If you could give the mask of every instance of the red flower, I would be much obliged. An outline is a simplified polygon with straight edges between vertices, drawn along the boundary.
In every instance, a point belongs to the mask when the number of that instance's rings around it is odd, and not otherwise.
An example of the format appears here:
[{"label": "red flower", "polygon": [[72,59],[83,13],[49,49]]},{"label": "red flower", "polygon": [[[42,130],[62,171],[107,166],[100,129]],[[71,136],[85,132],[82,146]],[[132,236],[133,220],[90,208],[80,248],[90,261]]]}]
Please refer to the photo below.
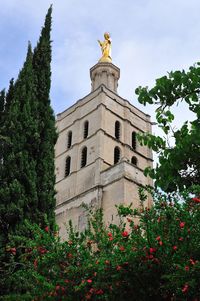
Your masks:
[{"label": "red flower", "polygon": [[109,241],[112,241],[113,239],[113,237],[109,237]]},{"label": "red flower", "polygon": [[127,220],[129,223],[132,222],[132,219],[128,218],[127,219]]},{"label": "red flower", "polygon": [[163,242],[161,241],[159,241],[159,245],[162,246],[163,244]]},{"label": "red flower", "polygon": [[110,264],[110,262],[111,261],[107,260],[106,259],[105,264],[109,265],[107,264]]},{"label": "red flower", "polygon": [[68,258],[72,258],[74,256],[70,253],[68,253],[67,256]]},{"label": "red flower", "polygon": [[130,234],[126,231],[122,232],[122,234],[123,237],[128,237],[129,235]]},{"label": "red flower", "polygon": [[112,233],[110,231],[108,234],[109,237],[112,237]]},{"label": "red flower", "polygon": [[195,265],[195,261],[192,259],[188,260],[190,261],[191,265]]},{"label": "red flower", "polygon": [[47,226],[43,229],[47,232],[49,232],[49,227]]},{"label": "red flower", "polygon": [[47,250],[44,248],[39,246],[38,248],[38,252],[41,254],[43,254],[47,253]]},{"label": "red flower", "polygon": [[200,203],[200,199],[198,198],[192,198],[192,200],[196,203]]},{"label": "red flower", "polygon": [[185,270],[188,271],[189,271],[189,266],[185,266]]},{"label": "red flower", "polygon": [[179,228],[184,228],[185,224],[185,222],[180,222],[179,226],[181,227]]},{"label": "red flower", "polygon": [[103,290],[101,289],[97,290],[96,293],[97,295],[101,295],[104,294]]},{"label": "red flower", "polygon": [[121,270],[122,268],[119,264],[116,268],[117,271]]},{"label": "red flower", "polygon": [[156,248],[150,248],[149,251],[151,254],[155,252],[156,252]]},{"label": "red flower", "polygon": [[37,269],[38,263],[37,259],[35,259],[34,262],[34,268]]},{"label": "red flower", "polygon": [[180,236],[179,241],[183,241],[183,237],[181,237]]},{"label": "red flower", "polygon": [[119,249],[121,251],[125,251],[125,250],[124,246],[120,246]]},{"label": "red flower", "polygon": [[184,293],[188,293],[187,292],[189,288],[189,285],[187,284],[186,283],[182,289],[182,292]]},{"label": "red flower", "polygon": [[15,248],[10,248],[9,251],[11,253],[14,255],[16,255],[16,248],[14,247]]},{"label": "red flower", "polygon": [[158,241],[162,238],[159,236],[157,237],[156,238],[157,242]]},{"label": "red flower", "polygon": [[87,280],[88,283],[92,283],[92,280],[90,279]]},{"label": "red flower", "polygon": [[178,247],[177,246],[173,246],[173,250],[175,250],[176,251]]}]

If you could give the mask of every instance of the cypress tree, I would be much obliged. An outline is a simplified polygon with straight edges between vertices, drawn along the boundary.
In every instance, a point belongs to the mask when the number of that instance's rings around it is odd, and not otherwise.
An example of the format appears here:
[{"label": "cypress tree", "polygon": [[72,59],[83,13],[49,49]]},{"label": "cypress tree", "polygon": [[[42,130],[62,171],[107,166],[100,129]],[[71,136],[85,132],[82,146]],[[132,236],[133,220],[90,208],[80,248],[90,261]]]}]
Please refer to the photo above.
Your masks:
[{"label": "cypress tree", "polygon": [[7,94],[4,113],[4,122],[2,130],[3,137],[6,137],[6,141],[3,145],[3,158],[1,176],[0,199],[1,201],[0,213],[1,225],[1,232],[7,241],[8,239],[8,234],[15,233],[21,233],[20,228],[25,218],[32,220],[34,220],[35,211],[31,212],[35,208],[31,208],[37,198],[37,193],[35,184],[36,180],[35,161],[32,157],[29,151],[29,138],[35,130],[35,126],[33,123],[33,118],[31,115],[31,104],[33,100],[34,90],[34,77],[32,65],[32,52],[31,47],[29,44],[26,60],[15,84],[11,81],[9,90]]},{"label": "cypress tree", "polygon": [[55,206],[55,176],[54,172],[55,168],[54,163],[54,147],[57,137],[55,126],[55,118],[50,103],[49,92],[50,94],[51,76],[51,38],[50,40],[52,6],[51,6],[47,13],[44,26],[42,29],[40,38],[33,54],[33,66],[35,75],[36,87],[36,97],[38,101],[38,113],[40,141],[37,145],[36,156],[37,166],[36,164],[37,177],[38,207],[41,214],[46,214],[50,225],[54,225],[55,216],[54,212]]},{"label": "cypress tree", "polygon": [[[0,256],[1,262],[9,262],[6,250],[10,244],[10,234],[28,235],[24,223],[25,219],[43,226],[48,222],[52,228],[55,222],[55,192],[54,187],[55,183],[54,164],[54,147],[57,137],[55,126],[55,118],[51,107],[49,98],[51,79],[51,39],[50,41],[52,7],[50,7],[47,13],[44,25],[37,45],[33,53],[29,42],[27,56],[23,67],[18,76],[16,82],[12,78],[7,94],[4,90],[0,92],[0,139],[0,173]],[[2,294],[5,287],[5,279],[0,283]],[[5,270],[4,265],[0,266],[0,272]],[[5,278],[2,274],[2,279]]]},{"label": "cypress tree", "polygon": [[26,60],[22,69],[15,83],[11,79],[9,90],[5,98],[5,92],[2,91],[0,95],[0,123],[3,119],[3,126],[0,134],[6,137],[6,141],[1,148],[2,154],[0,180],[0,235],[4,246],[9,240],[9,234],[24,234],[24,219],[28,219],[32,222],[37,223],[44,227],[46,219],[52,227],[55,222],[55,194],[54,187],[55,183],[54,166],[54,147],[56,140],[55,118],[50,103],[49,95],[50,91],[51,75],[50,62],[51,64],[51,43],[50,39],[52,6],[48,11],[38,44],[33,53],[29,42]]}]

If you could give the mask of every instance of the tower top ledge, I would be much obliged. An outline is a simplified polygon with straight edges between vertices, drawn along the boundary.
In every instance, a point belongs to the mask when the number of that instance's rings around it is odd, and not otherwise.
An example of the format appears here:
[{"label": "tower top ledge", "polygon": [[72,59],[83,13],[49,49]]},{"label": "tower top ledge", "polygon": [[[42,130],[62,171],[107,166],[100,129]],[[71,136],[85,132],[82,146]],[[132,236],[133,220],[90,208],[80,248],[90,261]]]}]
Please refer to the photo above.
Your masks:
[{"label": "tower top ledge", "polygon": [[118,81],[120,77],[120,70],[118,67],[111,63],[107,62],[99,62],[90,69],[91,87],[92,91],[96,90],[99,86],[103,84],[108,88],[116,93],[117,93]]}]

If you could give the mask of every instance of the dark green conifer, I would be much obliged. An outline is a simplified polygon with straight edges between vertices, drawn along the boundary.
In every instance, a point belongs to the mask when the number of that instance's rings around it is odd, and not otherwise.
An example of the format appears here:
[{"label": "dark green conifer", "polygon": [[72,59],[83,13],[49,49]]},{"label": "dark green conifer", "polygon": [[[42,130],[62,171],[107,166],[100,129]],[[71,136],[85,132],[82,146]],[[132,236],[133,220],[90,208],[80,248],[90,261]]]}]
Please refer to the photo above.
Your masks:
[{"label": "dark green conifer", "polygon": [[16,82],[11,81],[9,90],[6,96],[6,98],[2,91],[0,100],[4,119],[1,135],[6,137],[6,143],[3,143],[2,152],[2,161],[0,179],[1,184],[0,189],[0,233],[2,233],[3,241],[8,241],[9,234],[24,234],[24,220],[26,219],[44,226],[46,218],[52,227],[55,221],[55,194],[54,187],[55,183],[54,166],[54,146],[56,141],[55,118],[51,107],[49,98],[51,77],[50,62],[51,64],[51,43],[50,39],[51,23],[51,17],[52,7],[48,11],[38,44],[33,53],[29,42],[26,60]]},{"label": "dark green conifer", "polygon": [[50,103],[49,92],[50,94],[51,76],[51,41],[50,37],[51,27],[51,21],[52,7],[50,7],[46,16],[44,27],[43,27],[39,41],[34,51],[33,58],[33,66],[35,74],[36,87],[36,97],[38,101],[38,113],[40,141],[37,146],[36,157],[37,164],[36,168],[37,174],[37,183],[38,201],[39,199],[38,208],[42,215],[46,213],[50,225],[54,225],[55,214],[54,216],[55,202],[55,192],[54,187],[55,183],[54,166],[54,147],[57,136],[55,128],[55,118]]},{"label": "dark green conifer", "polygon": [[12,242],[10,238],[13,234],[28,235],[24,222],[25,219],[43,226],[48,222],[52,228],[55,222],[55,194],[54,187],[55,183],[54,166],[54,146],[57,138],[55,126],[55,118],[51,107],[49,98],[51,79],[51,39],[50,41],[52,7],[50,7],[46,16],[45,23],[38,43],[33,53],[29,42],[26,60],[22,69],[16,81],[11,80],[8,92],[4,91],[0,92],[0,167],[0,269],[0,290],[2,294],[5,289],[6,282],[5,278],[6,272],[6,265],[9,261],[8,249]]}]

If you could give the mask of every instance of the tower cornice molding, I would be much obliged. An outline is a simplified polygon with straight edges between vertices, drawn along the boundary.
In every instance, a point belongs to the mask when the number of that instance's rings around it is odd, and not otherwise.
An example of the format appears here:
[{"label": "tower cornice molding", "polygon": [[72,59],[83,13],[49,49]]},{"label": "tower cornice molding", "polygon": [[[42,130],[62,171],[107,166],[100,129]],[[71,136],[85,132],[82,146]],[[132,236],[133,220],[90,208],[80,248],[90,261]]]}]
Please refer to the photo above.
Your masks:
[{"label": "tower cornice molding", "polygon": [[96,90],[97,88],[103,84],[104,85],[109,89],[114,92],[117,93],[118,81],[120,77],[120,70],[118,67],[111,63],[104,62],[100,62],[93,66],[90,70],[90,74],[92,89],[92,91]]}]

